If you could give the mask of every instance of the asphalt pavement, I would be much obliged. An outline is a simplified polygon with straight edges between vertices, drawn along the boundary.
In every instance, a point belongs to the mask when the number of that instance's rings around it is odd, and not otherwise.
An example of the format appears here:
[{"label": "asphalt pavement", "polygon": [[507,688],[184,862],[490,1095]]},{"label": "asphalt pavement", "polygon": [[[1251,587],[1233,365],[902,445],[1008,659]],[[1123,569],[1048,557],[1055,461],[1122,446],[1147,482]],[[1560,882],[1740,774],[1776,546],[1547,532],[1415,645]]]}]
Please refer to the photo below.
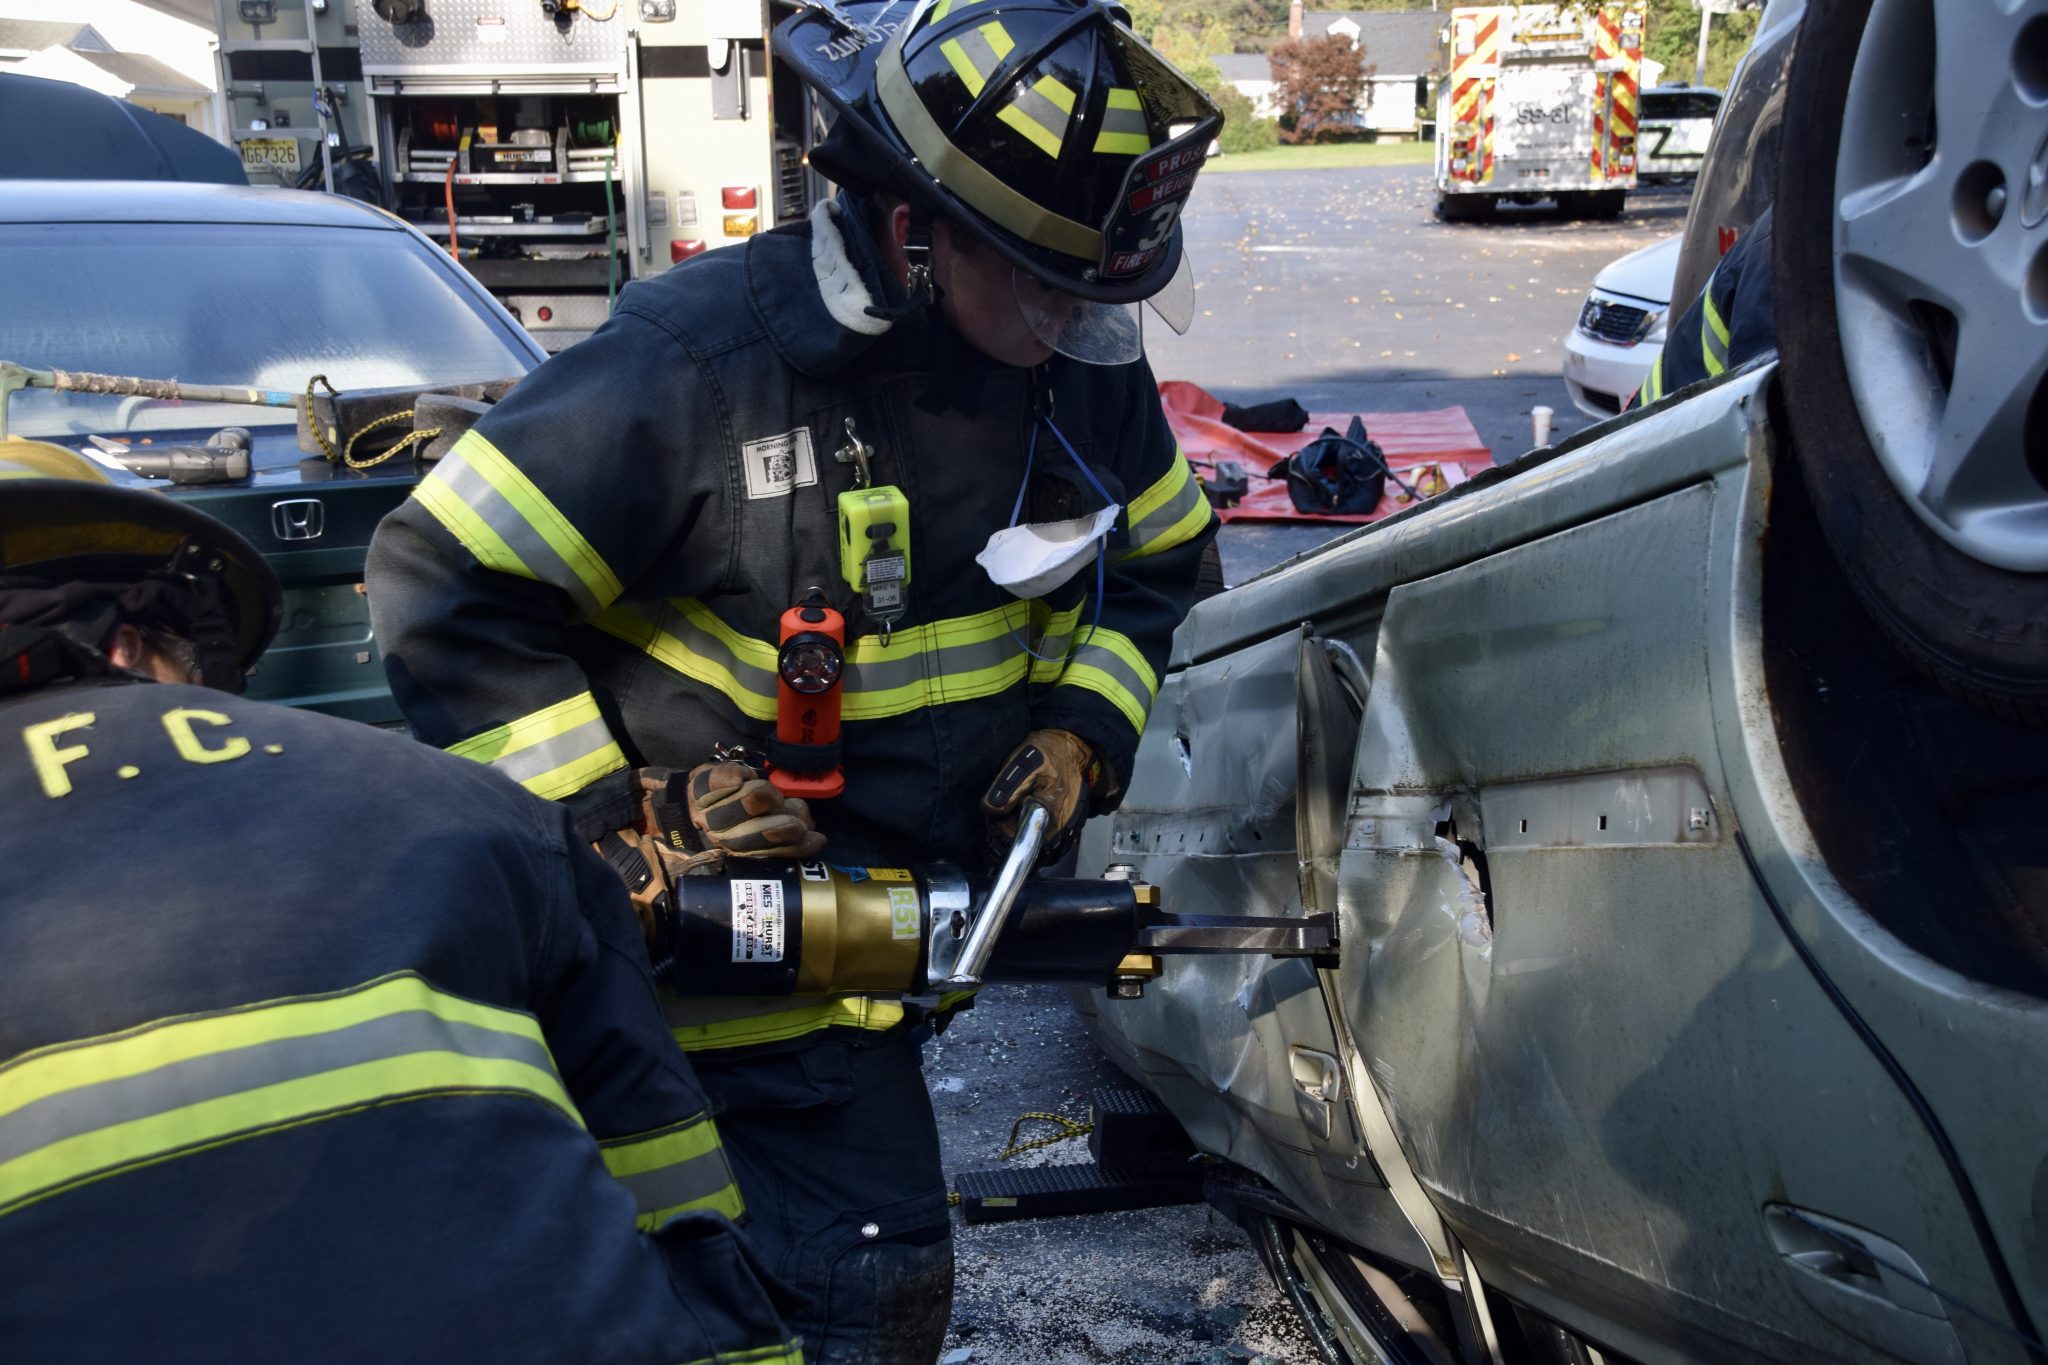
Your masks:
[{"label": "asphalt pavement", "polygon": [[[1158,378],[1189,380],[1232,402],[1293,397],[1313,411],[1378,412],[1463,406],[1498,462],[1530,447],[1532,407],[1554,408],[1554,438],[1589,424],[1570,404],[1560,374],[1562,346],[1595,273],[1609,261],[1683,227],[1684,195],[1632,195],[1626,215],[1611,223],[1570,222],[1544,207],[1510,209],[1489,225],[1442,225],[1434,220],[1428,167],[1256,172],[1203,178],[1185,220],[1197,282],[1196,324],[1184,338],[1153,325],[1147,347]],[[1200,1205],[1143,1212],[975,1226],[956,1221],[957,1290],[946,1365],[1155,1365],[1249,1361],[1303,1365],[1317,1359],[1245,1238],[1231,1222]],[[1088,1040],[1063,996],[1052,988],[992,987],[932,1045],[926,1064],[948,1172],[996,1167],[1017,1117],[1034,1110],[1082,1119],[1095,1092],[1128,1083]],[[1235,523],[1220,536],[1227,581],[1234,584],[1351,527]],[[1076,1138],[1020,1154],[1011,1165],[1087,1160],[1086,1142]],[[1025,1138],[1053,1131],[1042,1124],[1027,1127]]]}]

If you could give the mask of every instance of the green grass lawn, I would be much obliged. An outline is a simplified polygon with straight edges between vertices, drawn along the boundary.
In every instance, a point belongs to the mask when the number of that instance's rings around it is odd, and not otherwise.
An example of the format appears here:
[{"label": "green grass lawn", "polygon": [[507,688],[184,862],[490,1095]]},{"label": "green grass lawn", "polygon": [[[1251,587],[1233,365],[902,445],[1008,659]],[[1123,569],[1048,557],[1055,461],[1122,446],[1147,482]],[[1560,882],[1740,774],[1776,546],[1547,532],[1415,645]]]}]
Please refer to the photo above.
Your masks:
[{"label": "green grass lawn", "polygon": [[1283,146],[1252,152],[1219,155],[1210,159],[1203,168],[1209,172],[1297,169],[1332,169],[1387,165],[1427,165],[1433,160],[1433,144],[1412,142],[1353,142],[1315,145]]}]

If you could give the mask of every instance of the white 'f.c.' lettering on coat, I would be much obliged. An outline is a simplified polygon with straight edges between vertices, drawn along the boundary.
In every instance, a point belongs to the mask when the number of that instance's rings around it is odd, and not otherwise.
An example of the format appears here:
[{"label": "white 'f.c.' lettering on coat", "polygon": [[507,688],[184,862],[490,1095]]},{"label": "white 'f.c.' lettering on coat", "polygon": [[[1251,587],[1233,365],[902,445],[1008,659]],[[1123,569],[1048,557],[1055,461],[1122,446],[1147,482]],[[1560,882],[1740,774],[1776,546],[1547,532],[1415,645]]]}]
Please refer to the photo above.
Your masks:
[{"label": "white 'f.c.' lettering on coat", "polygon": [[57,737],[72,731],[90,727],[96,718],[93,712],[70,714],[25,727],[22,736],[46,796],[54,799],[67,795],[73,788],[66,769],[67,765],[89,756],[89,747],[83,744],[58,746]]},{"label": "white 'f.c.' lettering on coat", "polygon": [[209,764],[236,759],[251,751],[250,741],[240,736],[222,736],[224,743],[210,748],[203,744],[193,727],[195,722],[202,722],[212,727],[223,727],[232,723],[229,717],[217,712],[193,708],[178,708],[163,714],[162,722],[180,756],[190,763]]},{"label": "white 'f.c.' lettering on coat", "polygon": [[[90,729],[97,719],[94,712],[74,712],[23,727],[20,736],[44,794],[53,800],[69,795],[74,789],[71,769],[92,755],[92,749],[83,742],[65,742],[65,737]],[[161,715],[161,723],[179,757],[189,763],[211,765],[243,757],[255,749],[251,739],[220,731],[234,722],[227,714],[200,708],[175,708]],[[133,764],[121,764],[114,773],[124,780],[140,776],[142,770]],[[265,753],[283,754],[282,744],[265,744]]]}]

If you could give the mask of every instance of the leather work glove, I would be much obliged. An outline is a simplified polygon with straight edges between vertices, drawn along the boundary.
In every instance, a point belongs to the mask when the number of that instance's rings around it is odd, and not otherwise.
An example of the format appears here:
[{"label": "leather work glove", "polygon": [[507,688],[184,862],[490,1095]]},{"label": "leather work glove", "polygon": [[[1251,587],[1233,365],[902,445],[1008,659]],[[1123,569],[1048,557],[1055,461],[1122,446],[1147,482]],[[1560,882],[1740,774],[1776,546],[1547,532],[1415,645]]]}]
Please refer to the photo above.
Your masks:
[{"label": "leather work glove", "polygon": [[982,807],[1004,839],[1015,839],[1021,804],[1028,797],[1046,807],[1050,820],[1043,858],[1055,857],[1089,815],[1087,797],[1102,781],[1102,766],[1088,743],[1062,728],[1031,731],[1006,760],[981,800]]},{"label": "leather work glove", "polygon": [[651,951],[658,945],[670,914],[670,895],[674,879],[687,871],[689,859],[669,853],[657,839],[630,827],[607,834],[593,846],[626,885],[630,901]]},{"label": "leather work glove", "polygon": [[690,772],[688,782],[689,818],[706,850],[736,858],[805,860],[816,857],[824,848],[826,838],[815,830],[806,801],[787,796],[748,765],[730,760],[699,765]]}]

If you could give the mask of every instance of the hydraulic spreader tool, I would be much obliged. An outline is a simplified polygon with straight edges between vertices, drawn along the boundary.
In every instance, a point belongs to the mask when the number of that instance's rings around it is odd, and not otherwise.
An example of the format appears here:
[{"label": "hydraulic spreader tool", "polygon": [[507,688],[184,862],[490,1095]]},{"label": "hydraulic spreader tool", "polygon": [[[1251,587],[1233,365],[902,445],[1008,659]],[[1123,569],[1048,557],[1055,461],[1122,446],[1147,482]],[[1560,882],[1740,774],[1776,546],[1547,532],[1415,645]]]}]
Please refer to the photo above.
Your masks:
[{"label": "hydraulic spreader tool", "polygon": [[1165,955],[1244,953],[1331,958],[1337,946],[1331,915],[1243,916],[1178,915],[1163,908],[1158,887],[1145,883],[1127,865],[1114,865],[1098,880],[1031,877],[1048,821],[1042,806],[1026,806],[1015,843],[1000,870],[985,880],[946,864],[909,867],[852,867],[830,864],[729,861],[721,873],[681,876],[645,910],[656,974],[670,988],[687,994],[771,996],[853,993],[925,996],[996,983],[1057,982],[1107,987],[1113,998],[1137,998],[1146,981],[1161,975]]}]

